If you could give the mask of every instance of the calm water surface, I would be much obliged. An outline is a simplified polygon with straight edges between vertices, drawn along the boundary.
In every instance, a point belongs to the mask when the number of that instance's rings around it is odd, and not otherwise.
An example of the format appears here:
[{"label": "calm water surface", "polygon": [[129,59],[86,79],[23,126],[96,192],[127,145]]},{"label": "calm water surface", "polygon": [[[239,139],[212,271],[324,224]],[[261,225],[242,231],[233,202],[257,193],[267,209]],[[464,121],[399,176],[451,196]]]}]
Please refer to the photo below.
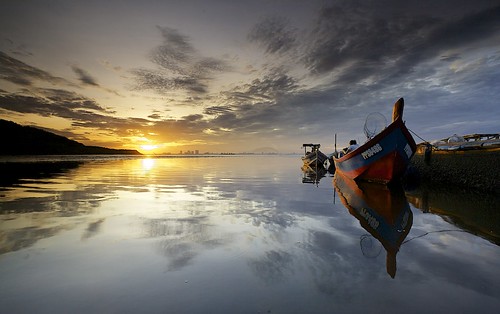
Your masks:
[{"label": "calm water surface", "polygon": [[367,313],[497,313],[500,306],[499,198],[470,195],[462,191],[451,195],[434,189],[390,190],[376,186],[358,186],[338,176],[334,178],[328,175],[318,181],[302,173],[299,156],[229,156],[194,158],[126,158],[64,157],[37,162],[28,158],[22,163],[1,162],[3,172],[0,181],[0,313]]}]

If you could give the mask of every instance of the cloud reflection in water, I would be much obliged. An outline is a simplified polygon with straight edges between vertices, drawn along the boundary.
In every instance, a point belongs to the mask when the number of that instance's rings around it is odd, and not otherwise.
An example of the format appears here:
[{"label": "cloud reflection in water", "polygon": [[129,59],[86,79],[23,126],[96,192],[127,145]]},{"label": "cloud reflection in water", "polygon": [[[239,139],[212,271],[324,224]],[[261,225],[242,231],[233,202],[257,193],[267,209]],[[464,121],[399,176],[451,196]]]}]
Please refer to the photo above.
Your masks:
[{"label": "cloud reflection in water", "polygon": [[[269,310],[280,312],[328,312],[332,310],[361,312],[368,304],[376,311],[392,312],[383,306],[394,302],[415,306],[414,313],[428,310],[429,303],[413,303],[407,295],[424,296],[437,302],[435,295],[445,287],[449,293],[441,298],[441,307],[449,310],[470,309],[467,302],[472,300],[485,313],[500,304],[499,285],[495,280],[500,271],[496,265],[500,254],[499,247],[468,233],[433,235],[411,241],[401,246],[398,253],[398,274],[393,280],[386,274],[384,254],[368,258],[360,251],[360,238],[367,232],[341,203],[332,203],[333,187],[331,178],[323,178],[317,186],[302,184],[299,167],[300,158],[252,156],[216,158],[172,158],[89,160],[68,171],[44,178],[45,187],[49,187],[50,197],[18,197],[25,186],[12,186],[2,192],[5,196],[0,201],[0,241],[2,249],[0,256],[0,298],[6,309],[28,312],[44,304],[66,311],[101,311],[105,308],[119,310],[138,310],[137,303],[154,313],[169,309],[176,312],[230,312],[236,309],[249,312]],[[416,237],[426,231],[447,228],[450,224],[436,216],[414,211],[413,225],[408,238]],[[43,297],[33,287],[45,286]],[[92,303],[72,297],[74,292]],[[359,291],[370,291],[359,300]]]}]

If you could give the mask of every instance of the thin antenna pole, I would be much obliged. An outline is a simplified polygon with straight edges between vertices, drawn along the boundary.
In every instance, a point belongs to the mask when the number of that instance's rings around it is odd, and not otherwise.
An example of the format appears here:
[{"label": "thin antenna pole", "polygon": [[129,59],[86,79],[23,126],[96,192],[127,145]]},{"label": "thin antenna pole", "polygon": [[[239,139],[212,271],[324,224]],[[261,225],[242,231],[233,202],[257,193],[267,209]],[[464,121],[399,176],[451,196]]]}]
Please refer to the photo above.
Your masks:
[{"label": "thin antenna pole", "polygon": [[337,135],[335,132],[335,139],[334,143],[335,153],[336,158],[337,156]]}]

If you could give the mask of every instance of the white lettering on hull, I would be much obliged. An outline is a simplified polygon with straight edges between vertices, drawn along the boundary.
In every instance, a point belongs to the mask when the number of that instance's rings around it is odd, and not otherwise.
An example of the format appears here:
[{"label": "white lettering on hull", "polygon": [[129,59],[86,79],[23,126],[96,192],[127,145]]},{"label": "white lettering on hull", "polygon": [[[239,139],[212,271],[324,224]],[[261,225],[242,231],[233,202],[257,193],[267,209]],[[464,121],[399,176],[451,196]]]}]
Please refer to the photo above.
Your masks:
[{"label": "white lettering on hull", "polygon": [[365,160],[377,154],[383,150],[380,144],[378,143],[376,144],[365,151],[361,153],[361,155]]}]

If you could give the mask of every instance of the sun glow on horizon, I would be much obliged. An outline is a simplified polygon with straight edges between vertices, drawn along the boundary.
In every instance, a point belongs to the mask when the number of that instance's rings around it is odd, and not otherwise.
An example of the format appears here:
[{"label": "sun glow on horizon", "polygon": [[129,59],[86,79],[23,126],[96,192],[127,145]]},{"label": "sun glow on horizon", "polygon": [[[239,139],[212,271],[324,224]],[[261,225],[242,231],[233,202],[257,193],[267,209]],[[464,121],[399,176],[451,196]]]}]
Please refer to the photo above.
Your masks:
[{"label": "sun glow on horizon", "polygon": [[160,145],[145,144],[147,145],[142,145],[140,146],[141,150],[148,151],[150,151],[158,148],[159,146]]}]

